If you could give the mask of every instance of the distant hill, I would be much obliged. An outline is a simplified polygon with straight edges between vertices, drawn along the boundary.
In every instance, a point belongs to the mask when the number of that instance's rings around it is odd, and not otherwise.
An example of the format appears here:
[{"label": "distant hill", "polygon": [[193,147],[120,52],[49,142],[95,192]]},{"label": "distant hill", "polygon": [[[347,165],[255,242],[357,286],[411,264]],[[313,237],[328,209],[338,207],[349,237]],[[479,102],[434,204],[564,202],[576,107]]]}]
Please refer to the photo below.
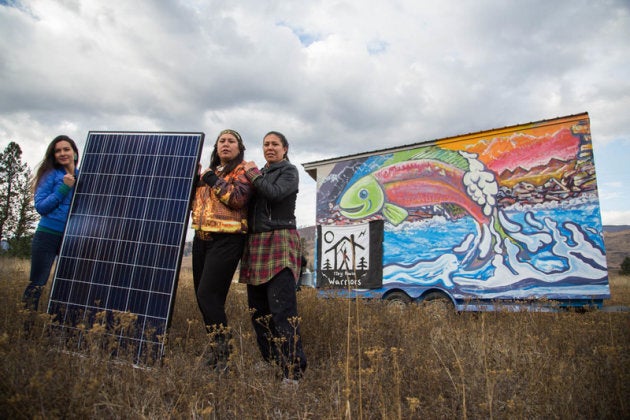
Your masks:
[{"label": "distant hill", "polygon": [[603,226],[604,232],[604,241],[606,248],[608,270],[618,270],[626,257],[630,257],[630,226],[627,225]]},{"label": "distant hill", "polygon": [[304,248],[305,254],[308,264],[309,269],[314,270],[315,239],[317,229],[316,226],[309,226],[307,227],[302,227],[298,228],[301,239],[304,244]]},{"label": "distant hill", "polygon": [[299,227],[298,230],[300,234],[301,238],[304,238],[308,240],[314,240],[316,234],[317,228],[316,226],[307,226],[305,227]]},{"label": "distant hill", "polygon": [[630,229],[630,225],[604,225],[603,228],[604,232],[617,232],[621,231],[628,230]]}]

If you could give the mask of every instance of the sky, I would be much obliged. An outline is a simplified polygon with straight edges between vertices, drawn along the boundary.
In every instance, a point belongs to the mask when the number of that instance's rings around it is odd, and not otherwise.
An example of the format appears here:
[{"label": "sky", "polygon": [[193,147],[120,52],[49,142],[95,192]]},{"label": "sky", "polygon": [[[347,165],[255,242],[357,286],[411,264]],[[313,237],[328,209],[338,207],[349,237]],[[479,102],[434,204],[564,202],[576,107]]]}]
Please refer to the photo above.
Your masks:
[{"label": "sky", "polygon": [[3,150],[12,140],[20,145],[24,160],[33,170],[41,160],[49,142],[59,134],[68,134],[82,148],[89,131],[171,131],[204,132],[206,136],[201,161],[207,165],[215,139],[222,129],[233,128],[241,134],[247,148],[245,158],[263,166],[262,138],[270,129],[284,133],[290,142],[289,158],[300,170],[300,190],[296,212],[299,227],[315,225],[316,182],[305,173],[301,164],[336,157],[586,112],[590,117],[602,217],[604,225],[630,224],[630,3],[626,0],[512,0],[386,0],[239,1],[165,0],[0,0],[0,146]]}]

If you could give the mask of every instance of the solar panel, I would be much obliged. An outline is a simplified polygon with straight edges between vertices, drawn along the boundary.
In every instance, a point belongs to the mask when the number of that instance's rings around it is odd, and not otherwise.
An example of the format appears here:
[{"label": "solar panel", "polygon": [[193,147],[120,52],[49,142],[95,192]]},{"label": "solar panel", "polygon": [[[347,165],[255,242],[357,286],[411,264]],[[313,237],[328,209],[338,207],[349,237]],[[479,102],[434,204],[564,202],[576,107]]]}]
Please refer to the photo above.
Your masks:
[{"label": "solar panel", "polygon": [[61,331],[60,337],[72,337],[80,348],[84,348],[88,331],[99,325],[109,339],[112,351],[118,355],[121,349],[131,353],[136,363],[159,359],[164,351],[164,336],[172,314],[188,219],[191,193],[204,138],[204,133],[90,132],[86,142],[72,204],[55,272],[47,313],[54,315],[53,327]]}]

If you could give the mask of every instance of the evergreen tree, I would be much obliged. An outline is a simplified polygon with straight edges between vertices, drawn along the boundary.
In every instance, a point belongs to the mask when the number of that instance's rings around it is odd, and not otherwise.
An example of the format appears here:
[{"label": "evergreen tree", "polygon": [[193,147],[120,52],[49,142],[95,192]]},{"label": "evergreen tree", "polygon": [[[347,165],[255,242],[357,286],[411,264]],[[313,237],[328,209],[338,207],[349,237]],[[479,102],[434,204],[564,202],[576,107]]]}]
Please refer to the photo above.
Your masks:
[{"label": "evergreen tree", "polygon": [[30,185],[31,177],[31,172],[29,168],[26,168],[17,181],[17,185],[19,201],[16,205],[16,214],[17,218],[12,238],[9,240],[10,244],[10,249],[9,254],[18,257],[23,257],[28,258],[31,254],[31,245],[35,223],[39,218],[34,208],[33,203]]},{"label": "evergreen tree", "polygon": [[366,270],[368,266],[365,256],[361,257],[359,262],[357,266],[358,269],[365,270]]},{"label": "evergreen tree", "polygon": [[21,238],[29,235],[29,233],[33,230],[35,223],[38,219],[38,216],[34,208],[30,186],[31,176],[31,172],[29,168],[25,167],[16,183],[19,201],[16,204],[16,220],[15,229],[13,233],[14,237]]},{"label": "evergreen tree", "polygon": [[12,248],[8,251],[11,255],[24,256],[30,256],[30,242],[34,223],[37,218],[33,205],[30,184],[31,173],[26,163],[22,163],[22,152],[20,146],[14,142],[10,142],[6,148],[0,154],[0,236],[7,239]]}]

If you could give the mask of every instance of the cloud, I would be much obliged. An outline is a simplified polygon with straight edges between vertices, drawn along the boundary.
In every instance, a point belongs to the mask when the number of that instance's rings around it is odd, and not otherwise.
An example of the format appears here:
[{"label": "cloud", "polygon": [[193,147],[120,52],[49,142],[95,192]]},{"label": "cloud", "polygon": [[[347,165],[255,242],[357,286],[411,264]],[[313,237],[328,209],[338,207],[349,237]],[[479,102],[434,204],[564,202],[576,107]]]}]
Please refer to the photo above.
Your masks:
[{"label": "cloud", "polygon": [[[588,111],[591,117],[595,146],[627,141],[630,122],[630,53],[626,45],[630,35],[630,6],[623,0],[585,2],[557,1],[508,2],[485,0],[474,2],[444,1],[431,3],[405,0],[369,4],[357,0],[297,2],[275,1],[208,2],[200,1],[159,2],[145,1],[126,2],[29,0],[0,2],[0,146],[17,140],[31,166],[40,160],[47,142],[63,131],[82,144],[89,130],[141,130],[202,131],[207,134],[203,160],[208,160],[210,146],[219,130],[230,126],[244,135],[248,158],[261,161],[259,147],[263,134],[272,129],[285,133],[291,142],[291,156],[294,164]],[[308,186],[303,193],[314,194]]]},{"label": "cloud", "polygon": [[603,225],[630,225],[630,210],[626,211],[602,211],[602,221]]}]

